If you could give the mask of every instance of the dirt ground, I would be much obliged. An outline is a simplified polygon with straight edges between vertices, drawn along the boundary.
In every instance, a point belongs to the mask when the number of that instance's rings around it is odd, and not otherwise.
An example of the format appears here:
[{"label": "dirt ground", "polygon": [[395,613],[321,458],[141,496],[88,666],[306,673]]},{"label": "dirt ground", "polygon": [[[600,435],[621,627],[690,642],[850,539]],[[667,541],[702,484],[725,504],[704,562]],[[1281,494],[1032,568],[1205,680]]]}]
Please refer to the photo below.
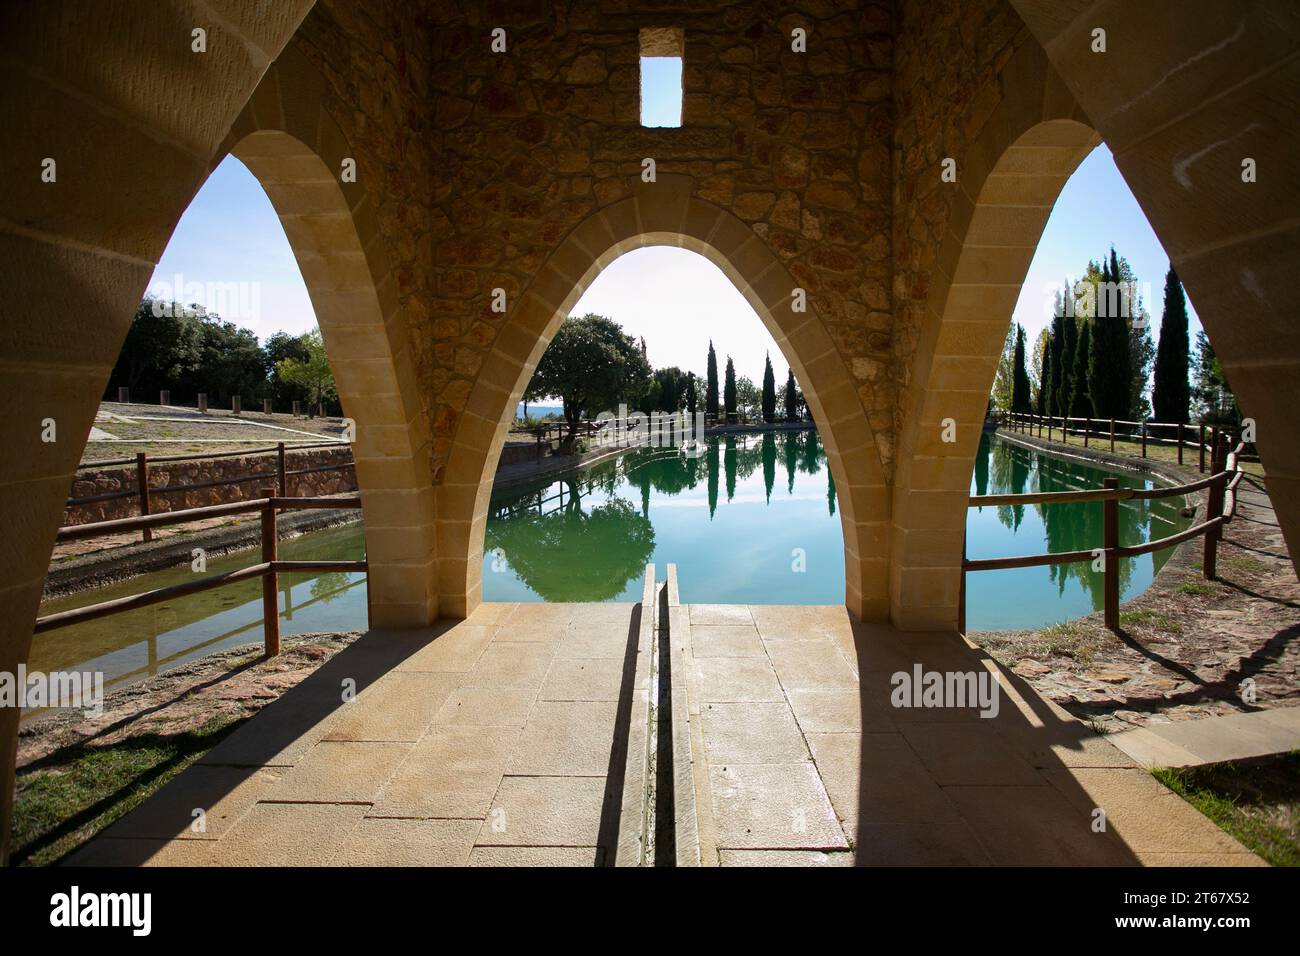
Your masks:
[{"label": "dirt ground", "polygon": [[54,714],[23,726],[19,731],[18,770],[63,748],[83,744],[92,747],[108,747],[132,737],[149,734],[165,737],[192,731],[218,718],[238,721],[250,717],[298,683],[361,635],[359,631],[334,634],[309,634],[284,638],[280,656],[264,659],[260,642],[214,653],[151,678],[107,694],[102,717],[86,718],[79,712]]},{"label": "dirt ground", "polygon": [[259,410],[246,409],[237,417],[228,409],[211,409],[203,415],[193,408],[136,404],[102,403],[94,427],[117,440],[102,439],[93,431],[82,456],[82,464],[133,456],[142,451],[151,457],[196,454],[271,446],[283,440],[288,445],[338,439],[342,436],[346,420],[335,417],[296,417],[285,413],[264,414]]}]

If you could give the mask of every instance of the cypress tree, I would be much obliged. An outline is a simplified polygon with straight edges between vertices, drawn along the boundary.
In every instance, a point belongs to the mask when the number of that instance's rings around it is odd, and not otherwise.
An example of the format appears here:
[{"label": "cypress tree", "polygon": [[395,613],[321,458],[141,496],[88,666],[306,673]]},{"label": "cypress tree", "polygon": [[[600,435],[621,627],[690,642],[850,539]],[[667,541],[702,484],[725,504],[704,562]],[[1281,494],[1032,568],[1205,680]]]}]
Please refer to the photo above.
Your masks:
[{"label": "cypress tree", "polygon": [[784,402],[784,409],[786,420],[793,421],[797,418],[797,387],[792,367],[788,372],[787,382],[785,387]]},{"label": "cypress tree", "polygon": [[708,351],[705,400],[706,404],[706,415],[716,417],[719,410],[718,373],[716,355],[712,342],[710,341]]},{"label": "cypress tree", "polygon": [[724,388],[724,411],[729,423],[737,410],[737,394],[734,364],[730,356],[726,361]]},{"label": "cypress tree", "polygon": [[1187,423],[1189,398],[1189,345],[1188,322],[1185,294],[1177,274],[1171,266],[1167,273],[1164,294],[1164,307],[1154,368],[1153,413],[1156,421]]},{"label": "cypress tree", "polygon": [[1103,259],[1100,282],[1096,298],[1096,312],[1091,335],[1088,376],[1093,408],[1098,418],[1127,419],[1129,415],[1130,373],[1128,318],[1123,313],[1117,292],[1118,272],[1117,258],[1113,249],[1109,261]]},{"label": "cypress tree", "polygon": [[1046,415],[1050,406],[1052,386],[1051,374],[1052,374],[1050,357],[1051,353],[1051,341],[1049,337],[1042,367],[1041,379],[1036,410],[1036,414],[1041,417]]},{"label": "cypress tree", "polygon": [[1076,345],[1072,379],[1069,415],[1073,417],[1093,417],[1093,412],[1088,379],[1088,371],[1090,340],[1090,322],[1084,321],[1079,323],[1078,339]]},{"label": "cypress tree", "polygon": [[1056,414],[1061,417],[1070,416],[1070,405],[1075,385],[1075,374],[1077,343],[1077,320],[1071,308],[1063,319],[1063,343],[1061,351],[1061,376],[1059,380],[1059,387],[1055,389]]},{"label": "cypress tree", "polygon": [[1016,413],[1027,413],[1031,411],[1031,395],[1030,382],[1026,365],[1025,342],[1025,330],[1017,323],[1017,328],[1013,362],[1013,374],[1011,410]]},{"label": "cypress tree", "polygon": [[694,372],[688,372],[687,377],[686,408],[688,413],[693,419],[696,414],[697,402],[695,380]]},{"label": "cypress tree", "polygon": [[1050,363],[1045,363],[1050,369],[1050,387],[1044,414],[1048,416],[1059,415],[1060,395],[1065,378],[1062,367],[1062,354],[1065,335],[1064,331],[1065,315],[1067,310],[1072,311],[1072,300],[1068,282],[1065,291],[1058,300],[1052,321],[1050,355]]},{"label": "cypress tree", "polygon": [[769,354],[765,358],[765,369],[763,378],[761,402],[762,414],[764,422],[769,423],[775,421],[776,399],[774,373]]}]

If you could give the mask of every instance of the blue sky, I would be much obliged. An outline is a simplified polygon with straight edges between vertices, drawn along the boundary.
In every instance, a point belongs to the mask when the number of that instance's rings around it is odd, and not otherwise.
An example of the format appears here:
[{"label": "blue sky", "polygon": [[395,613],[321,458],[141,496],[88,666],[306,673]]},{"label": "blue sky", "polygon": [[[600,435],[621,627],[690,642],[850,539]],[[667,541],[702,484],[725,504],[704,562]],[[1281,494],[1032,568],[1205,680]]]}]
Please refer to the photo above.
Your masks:
[{"label": "blue sky", "polygon": [[[1145,306],[1151,317],[1153,338],[1158,338],[1159,323],[1163,310],[1163,290],[1169,259],[1114,163],[1110,151],[1103,143],[1087,156],[1067,182],[1054,207],[1027,274],[1013,317],[1026,328],[1027,339],[1032,342],[1050,321],[1054,291],[1061,289],[1067,276],[1075,280],[1083,274],[1089,260],[1100,260],[1114,244],[1118,254],[1129,261],[1141,284]],[[1189,300],[1190,334],[1193,344],[1200,325]]]},{"label": "blue sky", "polygon": [[[598,276],[574,308],[575,313],[597,312],[617,319],[631,335],[646,338],[649,358],[654,366],[674,365],[703,374],[709,339],[715,343],[721,368],[729,354],[735,358],[738,373],[760,382],[765,354],[771,354],[777,381],[783,380],[788,366],[758,316],[718,268],[700,256],[678,248],[661,247],[629,251]],[[184,283],[248,283],[255,294],[247,297],[247,315],[225,308],[223,316],[253,330],[262,341],[278,329],[298,334],[315,326],[314,314],[297,264],[270,202],[252,174],[237,160],[229,156],[213,173],[182,218],[153,276],[150,291],[167,293],[179,272]],[[1050,319],[1052,296],[1066,278],[1081,275],[1089,259],[1103,256],[1113,242],[1149,289],[1145,303],[1157,333],[1168,259],[1103,145],[1087,157],[1066,185],[1050,217],[1013,315],[1032,341]],[[648,69],[667,70],[653,88],[680,88],[680,61],[659,58],[642,60]],[[671,97],[658,93],[646,103],[657,121],[673,120]],[[200,300],[213,307],[202,295],[185,297],[184,301]],[[1200,329],[1193,310],[1191,335]]]},{"label": "blue sky", "polygon": [[677,127],[681,125],[682,100],[682,59],[675,57],[641,57],[641,124],[648,127]]}]

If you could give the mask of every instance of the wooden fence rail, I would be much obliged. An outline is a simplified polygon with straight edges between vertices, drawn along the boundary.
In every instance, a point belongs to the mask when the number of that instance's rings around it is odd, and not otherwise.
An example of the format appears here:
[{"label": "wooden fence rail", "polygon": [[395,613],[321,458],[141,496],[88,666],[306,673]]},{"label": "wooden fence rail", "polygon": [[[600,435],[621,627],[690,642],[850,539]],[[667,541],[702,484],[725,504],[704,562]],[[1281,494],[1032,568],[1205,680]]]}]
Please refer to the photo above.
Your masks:
[{"label": "wooden fence rail", "polygon": [[[329,447],[351,447],[345,442],[331,441],[288,446],[283,441],[275,445],[252,449],[191,455],[150,457],[142,451],[133,457],[90,462],[78,466],[78,471],[135,463],[135,486],[124,490],[79,497],[69,497],[66,502],[67,508],[99,502],[133,497],[137,499],[140,516],[150,516],[153,498],[157,496],[247,483],[260,480],[275,479],[279,497],[288,496],[288,479],[296,476],[333,471],[343,471],[355,468],[354,461],[290,470],[286,465],[286,450],[295,451]],[[260,471],[222,479],[161,487],[151,487],[149,483],[149,464],[171,463],[241,457],[276,451],[276,470]],[[152,541],[151,524],[142,527],[142,541]]]},{"label": "wooden fence rail", "polygon": [[[970,559],[966,557],[966,543],[963,539],[959,604],[959,631],[966,632],[966,573],[972,572],[1063,564],[1102,559],[1104,578],[1104,617],[1106,628],[1119,633],[1119,561],[1177,545],[1198,536],[1204,536],[1203,575],[1208,581],[1216,576],[1217,545],[1222,536],[1222,527],[1232,520],[1235,512],[1237,488],[1244,475],[1239,462],[1245,443],[1238,443],[1231,453],[1227,452],[1226,436],[1218,433],[1211,448],[1211,474],[1203,479],[1171,487],[1147,489],[1119,488],[1117,478],[1104,478],[1103,488],[1079,491],[971,496],[968,507],[1000,506],[1024,504],[1046,505],[1100,501],[1103,508],[1103,540],[1100,547],[1093,549],[1000,558]],[[1205,519],[1178,533],[1138,545],[1121,546],[1118,539],[1120,500],[1148,500],[1190,494],[1208,488]]]},{"label": "wooden fence rail", "polygon": [[[1148,458],[1148,445],[1176,446],[1178,464],[1183,465],[1186,450],[1197,451],[1199,473],[1206,472],[1206,454],[1221,438],[1241,442],[1240,430],[1221,426],[1079,417],[1041,416],[1032,414],[1007,412],[1001,416],[1001,423],[1014,432],[1043,437],[1045,429],[1047,439],[1051,441],[1055,432],[1063,443],[1068,443],[1070,436],[1082,437],[1083,447],[1089,447],[1092,439],[1109,440],[1109,451],[1114,454],[1116,439],[1140,444],[1140,458]],[[1238,457],[1242,461],[1258,461],[1258,456],[1243,454]]]},{"label": "wooden fence rail", "polygon": [[259,512],[261,516],[262,544],[261,562],[235,570],[57,613],[38,618],[33,632],[37,634],[183,597],[258,577],[263,581],[263,623],[265,652],[268,657],[280,653],[280,635],[277,592],[279,573],[299,572],[368,571],[368,561],[280,561],[277,552],[277,511],[311,509],[360,509],[361,496],[293,498],[277,495],[275,486],[265,486],[259,499],[65,527],[58,532],[57,541],[85,539],[138,530],[146,531],[159,526],[186,523],[241,513]]}]

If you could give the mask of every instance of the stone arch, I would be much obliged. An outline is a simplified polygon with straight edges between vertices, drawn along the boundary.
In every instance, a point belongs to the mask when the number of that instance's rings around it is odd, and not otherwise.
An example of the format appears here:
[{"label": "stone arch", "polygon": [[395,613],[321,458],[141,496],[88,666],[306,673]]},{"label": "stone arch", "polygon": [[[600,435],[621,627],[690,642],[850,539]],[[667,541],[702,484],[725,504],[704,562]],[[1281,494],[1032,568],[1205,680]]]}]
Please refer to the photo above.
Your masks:
[{"label": "stone arch", "polygon": [[[1176,5],[1156,4],[1135,18],[1121,4],[1071,5],[1065,10],[1038,0],[1010,0],[1069,90],[1104,137],[1121,172],[1169,256],[1212,343],[1243,412],[1255,420],[1266,485],[1293,560],[1300,561],[1300,442],[1295,440],[1295,423],[1300,417],[1300,331],[1293,294],[1295,264],[1300,253],[1300,181],[1291,173],[1300,144],[1293,94],[1300,80],[1300,6],[1290,3],[1225,4],[1211,0],[1192,0]],[[1105,29],[1110,51],[1141,51],[1139,55],[1094,55],[1089,48],[1093,30]],[[1243,180],[1243,159],[1254,159],[1258,173],[1254,181]]]},{"label": "stone arch", "polygon": [[341,164],[358,156],[321,102],[325,79],[300,51],[291,46],[272,66],[235,124],[219,156],[232,153],[253,172],[272,202],[298,262],[324,339],[345,414],[355,422],[353,450],[362,501],[368,562],[371,621],[376,626],[426,625],[437,616],[434,515],[428,432],[410,358],[406,321],[396,294],[396,283],[377,224],[374,195],[367,190],[362,176],[355,182],[340,181]]},{"label": "stone arch", "polygon": [[[946,236],[931,275],[926,315],[907,380],[892,503],[890,603],[892,622],[906,630],[951,629],[957,624],[961,561],[971,477],[996,366],[1028,268],[1055,201],[1074,169],[1101,140],[1046,63],[1042,50],[1032,44],[1021,48],[1002,73],[1003,98],[958,163],[959,173]],[[942,441],[943,422],[955,421],[955,442]]]},{"label": "stone arch", "polygon": [[[0,386],[12,402],[3,423],[4,456],[0,457],[0,509],[9,539],[0,592],[0,671],[13,672],[28,656],[45,577],[65,501],[99,402],[135,309],[180,215],[192,199],[232,122],[312,6],[313,0],[292,0],[281,4],[231,3],[215,18],[206,5],[180,2],[131,11],[129,31],[118,3],[88,4],[73,13],[38,4],[7,4],[0,8],[0,50],[4,50],[6,95],[0,99],[0,116],[15,145],[0,157],[0,295],[11,321],[0,322]],[[0,865],[7,860],[11,828],[18,709],[0,707]],[[196,22],[207,23],[209,52],[199,58],[177,43]],[[47,156],[58,162],[58,183],[42,185],[33,174]],[[41,441],[44,420],[56,422],[58,441]],[[30,305],[44,303],[37,319]]]},{"label": "stone arch", "polygon": [[738,288],[768,328],[802,384],[822,437],[839,496],[845,543],[846,605],[861,618],[881,618],[887,613],[886,554],[889,497],[879,452],[853,379],[816,313],[815,297],[810,297],[808,312],[793,313],[791,293],[797,284],[759,235],[727,210],[693,196],[691,177],[661,174],[655,183],[637,185],[632,196],[594,212],[561,241],[523,293],[498,336],[472,390],[438,489],[439,582],[445,612],[466,615],[480,602],[482,545],[494,472],[509,426],[511,415],[549,341],[578,298],[603,268],[630,249],[653,245],[674,245],[699,253],[718,266]]}]

